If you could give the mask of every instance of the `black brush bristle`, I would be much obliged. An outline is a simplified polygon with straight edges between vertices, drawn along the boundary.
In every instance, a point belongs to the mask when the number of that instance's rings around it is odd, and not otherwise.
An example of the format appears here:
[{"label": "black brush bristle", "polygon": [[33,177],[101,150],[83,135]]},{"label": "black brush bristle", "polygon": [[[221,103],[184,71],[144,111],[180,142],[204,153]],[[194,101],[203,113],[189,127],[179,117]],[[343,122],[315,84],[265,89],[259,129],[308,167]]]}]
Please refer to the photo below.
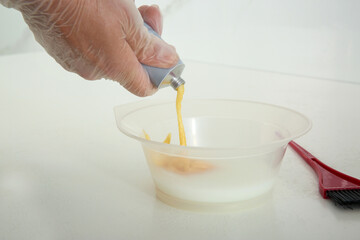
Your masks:
[{"label": "black brush bristle", "polygon": [[360,189],[351,189],[347,190],[331,190],[326,192],[327,196],[338,206],[351,209],[360,207]]}]

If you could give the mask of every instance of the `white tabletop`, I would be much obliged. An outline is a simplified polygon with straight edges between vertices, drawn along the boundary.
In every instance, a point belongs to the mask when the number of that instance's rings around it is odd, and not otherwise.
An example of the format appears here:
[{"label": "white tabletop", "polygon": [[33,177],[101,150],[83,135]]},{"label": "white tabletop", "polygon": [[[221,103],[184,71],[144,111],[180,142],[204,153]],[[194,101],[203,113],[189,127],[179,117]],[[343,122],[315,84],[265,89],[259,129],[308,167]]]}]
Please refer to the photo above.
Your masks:
[{"label": "white tabletop", "polygon": [[[331,201],[322,199],[318,192],[317,177],[309,166],[290,149],[286,152],[271,200],[257,208],[231,213],[198,213],[175,209],[164,204],[156,199],[154,188],[140,145],[117,130],[113,114],[113,106],[139,100],[113,81],[86,81],[74,74],[64,71],[57,63],[44,53],[0,57],[0,239],[47,239],[230,239],[359,239],[360,227],[360,210],[343,210],[335,207]],[[306,114],[313,122],[313,130],[296,141],[325,163],[352,176],[360,178],[360,85],[235,68],[184,60],[187,64],[183,77],[187,80],[185,98],[231,98],[261,101],[289,107]],[[175,99],[175,93],[171,88],[160,90],[153,98]]]}]

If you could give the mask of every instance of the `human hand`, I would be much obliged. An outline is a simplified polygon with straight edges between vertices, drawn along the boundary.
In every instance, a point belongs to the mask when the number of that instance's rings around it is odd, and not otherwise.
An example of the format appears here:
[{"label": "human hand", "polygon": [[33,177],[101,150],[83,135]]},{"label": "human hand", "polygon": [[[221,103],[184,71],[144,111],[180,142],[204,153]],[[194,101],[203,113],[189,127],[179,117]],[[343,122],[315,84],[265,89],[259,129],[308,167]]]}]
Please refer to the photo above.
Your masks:
[{"label": "human hand", "polygon": [[141,6],[138,10],[132,0],[0,0],[3,4],[18,9],[34,34],[36,39],[56,61],[69,71],[77,73],[86,79],[91,80],[103,78],[110,79],[118,82],[128,90],[134,94],[141,96],[151,95],[156,91],[141,63],[152,66],[163,68],[169,68],[177,63],[178,57],[174,48],[150,33],[143,25],[143,21],[147,22],[159,35],[162,31],[162,18],[158,6]]}]

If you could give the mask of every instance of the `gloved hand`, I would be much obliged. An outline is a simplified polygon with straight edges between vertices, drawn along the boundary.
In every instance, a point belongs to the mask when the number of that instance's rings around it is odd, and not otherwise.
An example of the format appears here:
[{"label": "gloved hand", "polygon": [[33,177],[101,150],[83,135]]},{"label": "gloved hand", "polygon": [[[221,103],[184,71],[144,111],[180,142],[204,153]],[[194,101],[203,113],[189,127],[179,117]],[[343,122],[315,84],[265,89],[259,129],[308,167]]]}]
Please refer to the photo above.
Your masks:
[{"label": "gloved hand", "polygon": [[158,6],[141,6],[138,10],[132,0],[0,0],[5,6],[12,7],[20,11],[38,41],[54,59],[66,69],[76,73],[89,80],[104,78],[115,80],[131,92],[139,96],[145,96],[153,94],[156,90],[150,81],[146,72],[140,63],[163,68],[169,68],[177,63],[178,57],[174,48],[155,36],[149,33],[143,24],[143,20],[149,24],[160,35],[162,31],[162,18]]}]

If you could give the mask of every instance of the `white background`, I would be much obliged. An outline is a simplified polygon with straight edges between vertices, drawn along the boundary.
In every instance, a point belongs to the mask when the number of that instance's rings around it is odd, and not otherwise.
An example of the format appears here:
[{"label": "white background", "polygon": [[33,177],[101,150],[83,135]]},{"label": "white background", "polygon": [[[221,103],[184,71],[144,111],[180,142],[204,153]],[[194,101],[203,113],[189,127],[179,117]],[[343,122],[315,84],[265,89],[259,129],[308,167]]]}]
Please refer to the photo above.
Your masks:
[{"label": "white background", "polygon": [[[149,1],[136,1],[137,5],[158,3],[164,15],[164,30],[163,37],[170,43],[175,45],[182,58],[241,67],[246,68],[337,80],[360,82],[360,13],[360,1],[354,0],[294,0],[290,1],[280,0],[210,0],[206,1],[196,0],[171,0]],[[41,47],[36,43],[19,13],[0,6],[0,54],[7,54],[31,51],[41,51]]]}]

